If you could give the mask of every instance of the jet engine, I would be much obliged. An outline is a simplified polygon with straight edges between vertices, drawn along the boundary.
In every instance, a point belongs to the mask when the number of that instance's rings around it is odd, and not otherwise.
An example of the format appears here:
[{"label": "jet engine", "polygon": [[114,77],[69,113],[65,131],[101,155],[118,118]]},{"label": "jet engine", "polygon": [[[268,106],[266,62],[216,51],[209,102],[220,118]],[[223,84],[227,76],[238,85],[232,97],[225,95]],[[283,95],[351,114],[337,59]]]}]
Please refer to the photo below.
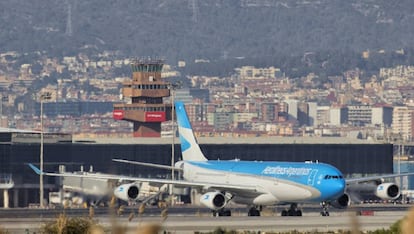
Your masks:
[{"label": "jet engine", "polygon": [[219,192],[210,192],[203,194],[200,198],[200,203],[209,208],[213,210],[218,210],[222,208],[227,204],[228,200],[225,195]]},{"label": "jet engine", "polygon": [[134,200],[134,201],[138,199],[139,191],[140,193],[139,185],[135,183],[129,183],[127,184],[123,184],[119,186],[114,189],[114,195],[118,198],[125,201],[129,201]]},{"label": "jet engine", "polygon": [[392,183],[383,183],[378,185],[375,191],[375,195],[380,198],[385,200],[390,199],[395,199],[399,197],[400,196],[400,192],[399,188],[396,184]]},{"label": "jet engine", "polygon": [[386,200],[390,200],[398,198],[400,194],[400,190],[398,186],[396,184],[392,183],[383,183],[379,184],[373,183],[363,183],[359,184],[356,184],[348,186],[347,191],[348,195],[349,193],[354,200],[356,198],[354,197],[359,197],[370,196],[374,195],[381,199]]},{"label": "jet engine", "polygon": [[334,201],[330,203],[333,207],[340,209],[348,208],[346,207],[349,205],[350,201],[350,199],[348,195],[347,194],[343,194],[343,195],[339,197],[339,198]]}]

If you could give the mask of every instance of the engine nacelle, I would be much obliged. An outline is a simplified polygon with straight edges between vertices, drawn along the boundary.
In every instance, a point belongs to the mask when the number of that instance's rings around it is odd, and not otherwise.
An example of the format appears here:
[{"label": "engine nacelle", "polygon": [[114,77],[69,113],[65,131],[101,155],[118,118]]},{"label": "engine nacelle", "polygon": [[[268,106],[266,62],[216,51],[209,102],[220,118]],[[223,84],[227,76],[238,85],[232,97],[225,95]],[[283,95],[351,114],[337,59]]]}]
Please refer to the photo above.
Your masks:
[{"label": "engine nacelle", "polygon": [[396,184],[392,183],[383,183],[378,185],[375,191],[375,195],[382,199],[386,200],[389,199],[395,199],[399,197],[400,196],[400,192],[399,188]]},{"label": "engine nacelle", "polygon": [[342,209],[347,208],[350,203],[350,198],[347,194],[343,194],[343,195],[339,197],[339,198],[334,201],[330,203],[333,207],[340,209]]},{"label": "engine nacelle", "polygon": [[138,185],[134,183],[131,183],[127,184],[123,184],[119,186],[114,189],[114,195],[118,198],[125,201],[134,201],[138,199],[139,191],[140,193],[139,185]]},{"label": "engine nacelle", "polygon": [[210,192],[203,194],[200,198],[200,203],[209,208],[213,210],[218,210],[222,208],[227,204],[228,200],[225,195],[219,192]]}]

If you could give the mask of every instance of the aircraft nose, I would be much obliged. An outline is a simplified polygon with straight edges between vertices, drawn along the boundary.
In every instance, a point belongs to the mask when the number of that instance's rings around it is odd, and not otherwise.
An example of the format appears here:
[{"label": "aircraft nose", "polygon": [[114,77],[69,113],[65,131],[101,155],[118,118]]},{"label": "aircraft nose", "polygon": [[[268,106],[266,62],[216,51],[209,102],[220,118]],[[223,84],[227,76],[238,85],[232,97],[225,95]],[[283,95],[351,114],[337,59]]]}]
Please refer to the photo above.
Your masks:
[{"label": "aircraft nose", "polygon": [[345,185],[345,180],[342,179],[340,180],[335,181],[334,185],[333,186],[333,190],[335,190],[335,192],[339,194],[343,194],[344,193],[346,184]]}]

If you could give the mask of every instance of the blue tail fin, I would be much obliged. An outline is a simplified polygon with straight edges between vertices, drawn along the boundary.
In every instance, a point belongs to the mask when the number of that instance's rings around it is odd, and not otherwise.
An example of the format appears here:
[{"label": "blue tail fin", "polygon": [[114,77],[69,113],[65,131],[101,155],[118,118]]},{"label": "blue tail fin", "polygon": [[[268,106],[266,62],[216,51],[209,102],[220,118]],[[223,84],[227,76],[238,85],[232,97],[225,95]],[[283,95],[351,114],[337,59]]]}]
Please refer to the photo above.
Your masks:
[{"label": "blue tail fin", "polygon": [[179,135],[181,146],[183,160],[188,161],[207,161],[207,159],[202,152],[195,138],[189,119],[184,106],[183,102],[176,101],[175,104],[175,108],[177,119]]}]

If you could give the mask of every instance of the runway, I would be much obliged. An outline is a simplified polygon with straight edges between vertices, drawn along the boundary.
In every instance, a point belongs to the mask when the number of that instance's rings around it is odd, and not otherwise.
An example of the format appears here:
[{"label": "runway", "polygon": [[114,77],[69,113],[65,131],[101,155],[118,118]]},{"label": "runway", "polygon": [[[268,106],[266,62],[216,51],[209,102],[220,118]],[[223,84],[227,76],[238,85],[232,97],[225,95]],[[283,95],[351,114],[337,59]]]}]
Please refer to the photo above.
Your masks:
[{"label": "runway", "polygon": [[[266,231],[280,232],[297,230],[298,231],[318,231],[322,232],[335,231],[340,229],[345,230],[351,230],[355,227],[362,231],[382,229],[386,229],[398,220],[404,217],[404,214],[389,213],[391,214],[383,214],[375,216],[357,216],[352,215],[323,217],[315,214],[311,216],[295,217],[283,217],[279,216],[271,217],[249,217],[245,216],[237,217],[222,217],[218,218],[212,217],[169,217],[166,221],[162,222],[162,229],[176,233],[184,233],[182,232],[194,233],[194,231],[211,231],[219,227],[229,230]],[[131,230],[137,227],[132,223],[127,225]],[[143,219],[141,225],[152,221]]]},{"label": "runway", "polygon": [[[177,214],[169,215],[165,219],[159,215],[145,216],[139,217],[136,215],[133,219],[129,221],[129,215],[125,214],[120,216],[108,215],[101,215],[94,218],[98,224],[110,230],[114,225],[124,227],[129,231],[126,233],[140,233],[136,231],[154,224],[161,226],[161,230],[173,233],[188,233],[213,231],[219,227],[228,230],[270,231],[277,232],[291,231],[295,230],[300,231],[316,231],[325,232],[339,230],[351,230],[356,227],[361,231],[384,229],[388,229],[392,224],[401,219],[407,214],[407,211],[377,211],[371,216],[355,216],[355,212],[344,212],[334,213],[328,217],[322,217],[317,212],[306,213],[301,217],[264,216],[260,217],[236,216],[228,217],[212,217],[207,214],[189,215],[183,215]],[[0,227],[12,233],[37,233],[42,224],[53,219],[50,218],[0,218]]]}]

